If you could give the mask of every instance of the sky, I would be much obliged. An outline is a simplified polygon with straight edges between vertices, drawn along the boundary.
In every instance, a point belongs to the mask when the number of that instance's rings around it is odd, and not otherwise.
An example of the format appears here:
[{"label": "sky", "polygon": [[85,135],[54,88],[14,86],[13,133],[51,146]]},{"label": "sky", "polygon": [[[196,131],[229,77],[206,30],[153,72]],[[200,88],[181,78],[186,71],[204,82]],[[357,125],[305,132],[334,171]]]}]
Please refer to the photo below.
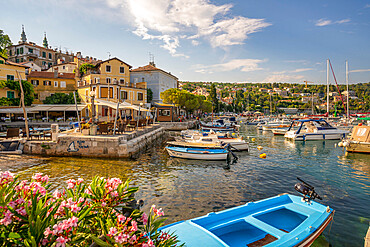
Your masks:
[{"label": "sky", "polygon": [[[181,81],[252,82],[289,82],[302,83],[306,80],[316,83],[326,83],[326,60],[330,59],[334,71],[339,84],[345,83],[345,61],[348,60],[350,73],[349,78],[350,83],[370,82],[370,0],[315,0],[311,1],[283,0],[129,0],[3,0],[0,18],[0,29],[10,36],[13,43],[18,43],[23,23],[28,40],[41,45],[45,31],[50,45],[71,52],[81,51],[84,56],[90,56],[105,60],[110,56],[119,58],[135,68],[149,64],[151,53],[157,67],[173,74]],[[335,83],[332,74],[329,83]]]}]

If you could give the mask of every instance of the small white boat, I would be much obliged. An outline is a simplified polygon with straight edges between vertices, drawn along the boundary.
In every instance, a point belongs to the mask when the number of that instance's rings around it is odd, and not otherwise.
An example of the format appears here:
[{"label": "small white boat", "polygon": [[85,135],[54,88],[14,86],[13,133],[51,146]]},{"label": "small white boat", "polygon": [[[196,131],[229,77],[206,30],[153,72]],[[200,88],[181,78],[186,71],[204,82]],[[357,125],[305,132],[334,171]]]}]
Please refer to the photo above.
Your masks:
[{"label": "small white boat", "polygon": [[290,124],[291,126],[291,121],[287,119],[282,119],[284,120],[276,120],[268,123],[262,126],[262,130],[266,131],[274,129],[280,129],[289,128]]},{"label": "small white boat", "polygon": [[280,135],[284,136],[285,134],[288,130],[288,128],[283,128],[285,129],[271,129],[272,133],[275,135]]},{"label": "small white boat", "polygon": [[227,160],[229,152],[227,149],[213,149],[197,148],[175,147],[171,147],[167,146],[166,149],[171,157],[190,159],[203,160]]},{"label": "small white boat", "polygon": [[337,145],[346,147],[346,151],[348,152],[355,153],[366,153],[370,154],[370,126],[355,126],[351,135],[351,137],[346,140],[344,140],[340,143]]},{"label": "small white boat", "polygon": [[[300,140],[304,141],[309,140],[330,140],[343,139],[348,135],[349,131],[338,129],[334,127],[329,124],[323,119],[303,119],[301,120],[297,120],[293,121],[287,132],[285,133],[284,137],[288,139],[295,140]],[[299,124],[298,130],[292,129],[296,122]]]}]

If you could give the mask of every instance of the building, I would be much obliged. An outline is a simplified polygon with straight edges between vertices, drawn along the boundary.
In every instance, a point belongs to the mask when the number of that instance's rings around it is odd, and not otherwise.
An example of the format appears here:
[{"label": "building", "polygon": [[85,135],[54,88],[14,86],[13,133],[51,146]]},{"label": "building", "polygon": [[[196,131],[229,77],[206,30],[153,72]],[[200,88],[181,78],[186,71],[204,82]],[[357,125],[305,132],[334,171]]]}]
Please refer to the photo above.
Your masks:
[{"label": "building", "polygon": [[[147,83],[144,81],[133,83],[130,80],[130,69],[132,66],[117,58],[112,58],[101,62],[100,62],[95,65],[91,65],[84,74],[80,74],[77,83],[79,96],[86,103],[91,103],[92,92],[94,92],[95,98],[113,102],[123,101],[135,105],[139,105],[147,103]],[[112,115],[112,109],[107,106],[102,105],[98,105],[96,109],[96,115],[98,118]],[[85,116],[90,116],[90,112],[86,112]],[[76,71],[80,71],[77,67]]]},{"label": "building", "polygon": [[147,83],[147,87],[150,88],[153,93],[153,102],[162,102],[160,97],[160,93],[165,91],[171,88],[178,88],[178,78],[170,73],[156,67],[154,63],[150,61],[149,65],[148,65],[131,70],[130,78],[134,83],[145,82]]},{"label": "building", "polygon": [[28,61],[24,62],[20,63],[20,64],[28,67],[29,68],[27,72],[26,70],[27,73],[31,71],[41,71],[41,67],[36,64],[35,62],[31,61]]},{"label": "building", "polygon": [[346,92],[348,91],[344,91],[343,90],[342,95],[347,96],[349,93],[350,98],[355,97],[356,97],[356,95],[355,91],[350,91]]},{"label": "building", "polygon": [[[0,81],[19,81],[19,76],[21,80],[26,80],[26,72],[27,66],[26,66],[12,62],[0,56]],[[19,98],[19,92],[6,87],[1,88],[0,86],[0,98],[5,98],[10,99]]]},{"label": "building", "polygon": [[77,90],[75,77],[75,73],[58,73],[57,71],[53,72],[49,72],[43,71],[40,72],[36,71],[32,71],[27,75],[27,80],[33,84],[34,88],[34,104],[42,104],[46,97],[51,96],[56,93],[64,93],[68,94],[73,92]]},{"label": "building", "polygon": [[74,57],[73,53],[67,53],[69,52],[64,53],[59,50],[55,49],[51,49],[48,44],[47,38],[45,33],[44,35],[43,46],[39,46],[32,42],[28,42],[23,25],[22,27],[21,39],[18,44],[12,45],[7,48],[9,60],[18,63],[27,62],[31,61],[36,63],[43,71],[59,63],[72,62]]},{"label": "building", "polygon": [[51,72],[58,71],[60,73],[75,73],[75,72],[77,65],[75,62],[69,62],[67,63],[63,63],[55,65],[54,65],[46,71]]}]

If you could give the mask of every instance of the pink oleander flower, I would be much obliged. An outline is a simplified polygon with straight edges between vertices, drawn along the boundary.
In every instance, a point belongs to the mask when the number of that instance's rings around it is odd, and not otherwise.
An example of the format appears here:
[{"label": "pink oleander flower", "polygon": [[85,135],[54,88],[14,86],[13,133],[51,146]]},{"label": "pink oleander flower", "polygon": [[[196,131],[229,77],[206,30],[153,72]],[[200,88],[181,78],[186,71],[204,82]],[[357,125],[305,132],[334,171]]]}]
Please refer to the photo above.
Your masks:
[{"label": "pink oleander flower", "polygon": [[65,247],[67,242],[68,242],[68,239],[60,236],[60,238],[59,236],[56,240],[57,242],[56,247]]},{"label": "pink oleander flower", "polygon": [[45,238],[45,239],[42,240],[42,245],[45,246],[49,241],[49,240]]},{"label": "pink oleander flower", "polygon": [[120,214],[117,213],[117,218],[118,222],[123,223],[126,221],[126,217],[124,215]]},{"label": "pink oleander flower", "polygon": [[12,201],[8,204],[11,208],[15,208],[16,204],[17,205],[16,201]]},{"label": "pink oleander flower", "polygon": [[143,212],[142,218],[141,218],[143,222],[144,225],[146,225],[148,220],[148,216],[144,213]]},{"label": "pink oleander flower", "polygon": [[67,182],[68,186],[66,187],[69,189],[73,189],[75,187],[76,181],[73,179],[69,179]]},{"label": "pink oleander flower", "polygon": [[37,181],[41,181],[41,179],[43,175],[43,173],[37,173],[33,175],[32,178],[32,179]]},{"label": "pink oleander flower", "polygon": [[49,177],[46,175],[45,175],[41,178],[41,182],[47,183],[49,181]]},{"label": "pink oleander flower", "polygon": [[25,200],[22,198],[20,198],[15,201],[17,204],[21,204],[25,203]]},{"label": "pink oleander flower", "polygon": [[162,208],[158,209],[157,210],[155,205],[151,205],[153,206],[151,207],[155,215],[160,216],[164,216],[164,212],[163,212]]},{"label": "pink oleander flower", "polygon": [[82,178],[78,178],[77,183],[78,185],[82,183],[84,180]]},{"label": "pink oleander flower", "polygon": [[4,184],[6,183],[13,182],[14,180],[14,174],[8,171],[4,171],[6,172],[0,172],[0,184]]},{"label": "pink oleander flower", "polygon": [[102,202],[102,207],[106,207],[107,204],[104,202]]},{"label": "pink oleander flower", "polygon": [[115,235],[117,233],[117,229],[115,227],[111,227],[109,230],[108,234],[107,235],[111,237]]},{"label": "pink oleander flower", "polygon": [[47,227],[44,232],[44,236],[47,237],[52,234],[53,234],[53,231],[50,230],[50,227]]},{"label": "pink oleander flower", "polygon": [[77,222],[78,224],[78,218],[74,216],[72,216],[68,221],[70,225],[70,226],[75,227],[79,226],[78,225]]},{"label": "pink oleander flower", "polygon": [[125,240],[121,232],[119,235],[115,236],[115,240],[117,243],[122,244]]},{"label": "pink oleander flower", "polygon": [[38,192],[43,195],[47,194],[46,193],[46,189],[42,186],[40,182],[31,182],[29,186],[31,190],[32,190],[34,195]]},{"label": "pink oleander flower", "polygon": [[54,194],[52,194],[55,199],[58,199],[62,197],[62,195],[58,190],[57,188],[53,193]]},{"label": "pink oleander flower", "polygon": [[134,244],[135,243],[137,238],[135,234],[133,235],[132,236],[129,241],[130,244]]},{"label": "pink oleander flower", "polygon": [[131,220],[131,231],[135,232],[136,231],[138,230],[137,226],[137,222],[133,220],[132,222]]},{"label": "pink oleander flower", "polygon": [[27,215],[27,213],[24,207],[22,207],[17,209],[16,208],[16,212],[23,216]]},{"label": "pink oleander flower", "polygon": [[84,202],[85,198],[81,197],[80,197],[78,201],[78,203],[80,203]]}]

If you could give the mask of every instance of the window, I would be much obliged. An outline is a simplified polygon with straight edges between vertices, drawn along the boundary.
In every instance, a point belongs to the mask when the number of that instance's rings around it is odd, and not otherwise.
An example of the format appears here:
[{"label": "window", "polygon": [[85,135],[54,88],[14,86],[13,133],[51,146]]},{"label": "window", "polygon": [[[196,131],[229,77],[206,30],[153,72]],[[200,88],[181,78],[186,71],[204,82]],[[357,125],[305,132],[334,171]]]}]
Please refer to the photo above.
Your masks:
[{"label": "window", "polygon": [[111,72],[111,66],[110,65],[106,65],[106,72]]},{"label": "window", "polygon": [[54,87],[58,87],[58,81],[54,81]]},{"label": "window", "polygon": [[46,62],[44,60],[42,63],[42,66],[45,66],[46,64]]},{"label": "window", "polygon": [[17,57],[16,62],[17,63],[19,63],[19,59]]},{"label": "window", "polygon": [[158,114],[160,116],[170,116],[170,110],[159,109]]},{"label": "window", "polygon": [[121,99],[126,99],[124,100],[128,99],[128,95],[127,91],[121,91]]},{"label": "window", "polygon": [[15,95],[14,91],[7,91],[7,98],[12,99],[16,98],[15,97]]},{"label": "window", "polygon": [[34,99],[39,99],[38,94],[36,92],[34,95]]},{"label": "window", "polygon": [[42,53],[42,57],[45,58],[46,58],[46,52],[43,51]]},{"label": "window", "polygon": [[0,64],[4,64],[4,61],[2,60],[0,60]]},{"label": "window", "polygon": [[14,75],[7,75],[7,80],[10,81],[14,81]]},{"label": "window", "polygon": [[33,58],[29,58],[29,61],[34,61],[34,59]]},{"label": "window", "polygon": [[23,62],[24,62],[24,59],[22,57],[20,61]]},{"label": "window", "polygon": [[19,48],[16,49],[16,54],[19,55],[20,51],[19,52]]},{"label": "window", "polygon": [[111,83],[111,78],[106,78],[106,83],[109,84]]},{"label": "window", "polygon": [[51,67],[52,67],[53,64],[50,62],[48,64],[49,69]]},{"label": "window", "polygon": [[[108,87],[101,87],[100,90],[100,94],[101,98],[108,98]],[[110,87],[110,93],[109,98],[113,98],[113,89],[114,88]]]},{"label": "window", "polygon": [[12,50],[9,50],[9,56],[12,56]]},{"label": "window", "polygon": [[142,101],[143,99],[143,93],[139,93],[137,94],[138,100],[138,101]]},{"label": "window", "polygon": [[120,79],[120,84],[124,85],[125,82],[124,79]]},{"label": "window", "polygon": [[51,81],[45,80],[43,82],[44,87],[45,86],[51,86]]},{"label": "window", "polygon": [[65,70],[65,65],[62,66],[63,70]]},{"label": "window", "polygon": [[29,53],[33,53],[33,48],[28,48]]},{"label": "window", "polygon": [[66,82],[65,81],[61,81],[60,84],[61,89],[62,88],[66,88]]},{"label": "window", "polygon": [[39,80],[31,80],[31,82],[34,86],[38,86],[39,84]]},{"label": "window", "polygon": [[24,50],[22,46],[20,49],[20,54],[23,54]]},{"label": "window", "polygon": [[50,53],[48,55],[50,60],[51,58],[52,60],[52,54]]},{"label": "window", "polygon": [[120,73],[123,73],[121,74],[125,73],[125,68],[124,67],[120,67]]}]

